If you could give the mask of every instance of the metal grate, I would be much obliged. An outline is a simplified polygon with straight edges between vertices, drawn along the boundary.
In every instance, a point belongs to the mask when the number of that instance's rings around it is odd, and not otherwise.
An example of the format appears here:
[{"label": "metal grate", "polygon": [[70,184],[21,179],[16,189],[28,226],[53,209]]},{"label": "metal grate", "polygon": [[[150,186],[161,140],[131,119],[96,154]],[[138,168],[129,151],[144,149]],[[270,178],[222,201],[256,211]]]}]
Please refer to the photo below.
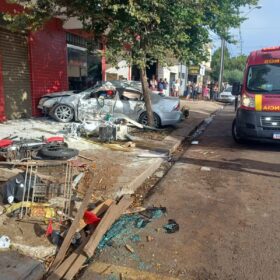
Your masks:
[{"label": "metal grate", "polygon": [[263,129],[270,130],[280,130],[280,115],[278,116],[261,116],[260,121],[263,128]]}]

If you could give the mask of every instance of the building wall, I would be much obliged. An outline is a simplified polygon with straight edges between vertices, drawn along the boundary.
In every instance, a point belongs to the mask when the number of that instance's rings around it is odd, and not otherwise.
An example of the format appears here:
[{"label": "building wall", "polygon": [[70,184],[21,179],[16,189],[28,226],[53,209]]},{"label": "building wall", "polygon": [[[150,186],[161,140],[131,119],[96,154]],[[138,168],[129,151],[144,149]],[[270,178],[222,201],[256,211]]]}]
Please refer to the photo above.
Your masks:
[{"label": "building wall", "polygon": [[125,60],[122,60],[119,62],[117,67],[113,67],[108,64],[106,66],[106,80],[115,80],[124,79],[129,80],[130,78],[130,68],[126,62]]},{"label": "building wall", "polygon": [[58,19],[53,19],[45,25],[43,29],[29,35],[29,47],[30,65],[31,81],[32,103],[32,114],[36,116],[40,115],[40,112],[37,108],[38,103],[42,95],[48,93],[66,90],[68,89],[67,62],[67,55],[66,34],[62,27],[62,22]]},{"label": "building wall", "polygon": [[0,122],[5,121],[6,118],[5,113],[5,107],[4,92],[3,83],[2,66],[2,57],[0,53]]},{"label": "building wall", "polygon": [[24,34],[10,32],[4,29],[0,29],[0,53],[2,57],[2,66],[3,88],[5,103],[5,114],[8,119],[25,118],[31,116],[31,102],[30,79],[30,74],[28,58],[28,45],[27,38]]},{"label": "building wall", "polygon": [[187,73],[187,67],[184,65],[178,64],[180,65],[175,65],[167,67],[158,66],[158,79],[162,78],[163,79],[167,79],[169,85],[168,90],[168,95],[170,94],[170,90],[172,85],[172,82],[177,79],[179,79],[181,84],[180,95],[183,95],[184,90],[186,85]]}]

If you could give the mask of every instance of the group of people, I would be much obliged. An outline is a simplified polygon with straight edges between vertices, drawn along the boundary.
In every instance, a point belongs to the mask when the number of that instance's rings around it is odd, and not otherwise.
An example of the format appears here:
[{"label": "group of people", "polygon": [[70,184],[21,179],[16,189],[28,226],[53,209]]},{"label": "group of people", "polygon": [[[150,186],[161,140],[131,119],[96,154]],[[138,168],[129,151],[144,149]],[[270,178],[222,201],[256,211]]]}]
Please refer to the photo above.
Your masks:
[{"label": "group of people", "polygon": [[149,80],[149,88],[153,91],[158,91],[162,94],[167,95],[168,83],[166,78],[164,79],[160,78],[158,81],[154,75],[153,75],[152,79]]},{"label": "group of people", "polygon": [[[188,82],[184,91],[183,95],[186,99],[193,100],[217,100],[219,91],[218,88],[218,84],[212,82],[208,84],[197,83],[193,82]],[[153,91],[157,91],[161,94],[166,95],[168,94],[168,89],[169,85],[167,79],[163,79],[161,78],[158,80],[154,74],[152,77],[153,78],[148,81],[149,85],[149,88]],[[179,79],[177,79],[172,82],[170,89],[170,96],[172,96],[179,97],[181,85]]]},{"label": "group of people", "polygon": [[188,83],[184,92],[184,96],[186,99],[199,100],[199,99],[204,100],[217,100],[218,96],[218,92],[219,92],[217,83],[204,84],[200,83],[188,82]]},{"label": "group of people", "polygon": [[[149,80],[149,88],[153,91],[159,91],[161,94],[166,95],[167,95],[168,91],[168,86],[169,86],[168,82],[166,78],[164,79],[160,78],[158,81],[154,75],[153,75],[152,79]],[[177,80],[173,81],[170,90],[170,95],[178,97],[179,96],[180,88],[180,83],[178,78]]]}]

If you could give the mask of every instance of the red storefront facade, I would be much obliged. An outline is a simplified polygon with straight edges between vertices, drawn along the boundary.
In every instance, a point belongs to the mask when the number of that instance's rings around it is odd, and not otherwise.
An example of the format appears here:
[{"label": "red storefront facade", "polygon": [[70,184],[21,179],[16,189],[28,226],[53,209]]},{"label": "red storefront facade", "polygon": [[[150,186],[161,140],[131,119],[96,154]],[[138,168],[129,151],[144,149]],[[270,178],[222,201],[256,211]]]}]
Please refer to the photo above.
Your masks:
[{"label": "red storefront facade", "polygon": [[[11,32],[0,26],[0,64],[0,121],[17,118],[35,116],[41,115],[37,109],[37,105],[41,96],[47,93],[68,90],[66,32],[62,26],[62,21],[59,19],[53,19],[40,30],[34,33],[24,34],[16,34]],[[9,13],[13,14],[22,12],[22,8],[19,5],[9,4],[4,0],[0,0],[0,13]],[[12,44],[16,44],[15,48]]]}]

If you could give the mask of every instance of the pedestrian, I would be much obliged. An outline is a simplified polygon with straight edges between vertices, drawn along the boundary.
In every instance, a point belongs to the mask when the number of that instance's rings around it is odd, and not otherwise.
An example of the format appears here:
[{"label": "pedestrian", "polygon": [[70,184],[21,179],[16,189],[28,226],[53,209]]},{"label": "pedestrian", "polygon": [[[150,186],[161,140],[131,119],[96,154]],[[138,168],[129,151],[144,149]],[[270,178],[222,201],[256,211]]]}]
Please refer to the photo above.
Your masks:
[{"label": "pedestrian", "polygon": [[158,84],[155,74],[154,76],[153,74],[152,78],[149,83],[151,91],[152,90],[153,91],[157,90]]},{"label": "pedestrian", "polygon": [[164,88],[164,83],[162,78],[161,77],[158,83],[158,90],[161,95],[163,94]]},{"label": "pedestrian", "polygon": [[212,101],[213,100],[214,92],[214,84],[212,81],[210,84],[210,100]]},{"label": "pedestrian", "polygon": [[216,83],[213,89],[214,93],[213,95],[213,99],[215,102],[218,98],[218,84]]},{"label": "pedestrian", "polygon": [[202,99],[202,84],[200,83],[198,83],[197,88],[197,98],[198,100]]},{"label": "pedestrian", "polygon": [[168,84],[168,82],[166,78],[163,80],[163,92],[165,96],[167,96]]},{"label": "pedestrian", "polygon": [[198,86],[195,82],[193,85],[193,90],[192,97],[193,101],[198,98],[197,97]]},{"label": "pedestrian", "polygon": [[204,83],[202,91],[203,99],[204,100],[209,100],[209,89],[207,85],[205,84]]},{"label": "pedestrian", "polygon": [[172,90],[173,96],[177,97],[179,96],[180,84],[178,79],[175,79],[177,80],[173,82],[172,86]]}]

